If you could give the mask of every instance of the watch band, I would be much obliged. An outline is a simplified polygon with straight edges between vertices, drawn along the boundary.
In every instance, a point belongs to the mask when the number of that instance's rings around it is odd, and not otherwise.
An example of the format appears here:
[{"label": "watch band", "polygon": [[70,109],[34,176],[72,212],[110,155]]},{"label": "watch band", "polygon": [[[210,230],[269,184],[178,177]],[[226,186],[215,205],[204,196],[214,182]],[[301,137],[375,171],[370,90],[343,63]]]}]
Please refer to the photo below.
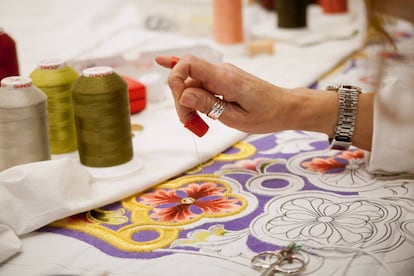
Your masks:
[{"label": "watch band", "polygon": [[362,90],[358,87],[350,85],[339,85],[337,86],[328,86],[326,90],[333,90],[337,92],[339,97],[339,104],[338,121],[335,129],[335,133],[333,138],[330,142],[330,149],[343,150],[347,150],[352,143],[352,138],[355,126],[359,96]]}]

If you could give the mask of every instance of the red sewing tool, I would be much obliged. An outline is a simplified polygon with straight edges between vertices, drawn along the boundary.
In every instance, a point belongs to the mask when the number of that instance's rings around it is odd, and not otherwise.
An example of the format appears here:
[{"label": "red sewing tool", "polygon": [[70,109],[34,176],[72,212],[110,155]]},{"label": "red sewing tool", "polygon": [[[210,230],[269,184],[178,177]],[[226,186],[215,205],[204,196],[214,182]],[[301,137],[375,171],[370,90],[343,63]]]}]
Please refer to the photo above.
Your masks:
[{"label": "red sewing tool", "polygon": [[[195,134],[200,137],[204,136],[207,132],[209,128],[209,127],[202,119],[198,114],[197,111],[194,111],[190,118],[188,118],[184,125],[184,126]],[[171,69],[178,63],[180,59],[178,57],[172,56],[171,59]]]},{"label": "red sewing tool", "polygon": [[180,61],[179,57],[173,56],[171,56],[171,67],[170,65],[171,69],[179,62],[179,59]]}]

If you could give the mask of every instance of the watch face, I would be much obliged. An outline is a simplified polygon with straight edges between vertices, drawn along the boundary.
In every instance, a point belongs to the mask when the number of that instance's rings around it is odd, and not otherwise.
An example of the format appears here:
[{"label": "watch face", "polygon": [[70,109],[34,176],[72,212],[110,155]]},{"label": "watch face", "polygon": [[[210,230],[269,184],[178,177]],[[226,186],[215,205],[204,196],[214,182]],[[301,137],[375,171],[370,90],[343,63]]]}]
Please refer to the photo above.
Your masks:
[{"label": "watch face", "polygon": [[346,150],[350,147],[351,143],[352,142],[338,141],[335,139],[333,139],[331,144],[330,145],[330,149],[341,150]]},{"label": "watch face", "polygon": [[361,93],[362,91],[363,90],[359,87],[351,85],[337,84],[335,85],[328,85],[326,88],[326,90],[330,90],[337,91],[340,89],[348,90],[353,91],[357,91],[355,92]]},{"label": "watch face", "polygon": [[342,85],[337,89],[340,89],[351,92],[356,92],[361,93],[362,89],[358,87],[350,85]]}]

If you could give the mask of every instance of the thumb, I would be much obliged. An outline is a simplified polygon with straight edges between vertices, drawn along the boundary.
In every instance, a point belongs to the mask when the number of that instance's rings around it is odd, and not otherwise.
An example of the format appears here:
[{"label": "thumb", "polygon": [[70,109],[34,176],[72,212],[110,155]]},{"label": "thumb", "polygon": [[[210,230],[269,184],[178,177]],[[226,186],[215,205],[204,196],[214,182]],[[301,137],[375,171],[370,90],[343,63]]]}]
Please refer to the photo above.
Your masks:
[{"label": "thumb", "polygon": [[188,88],[183,91],[183,92],[180,99],[180,104],[186,107],[191,109],[200,111],[202,113],[208,114],[211,110],[214,104],[217,100],[216,96],[209,92],[200,88]]}]

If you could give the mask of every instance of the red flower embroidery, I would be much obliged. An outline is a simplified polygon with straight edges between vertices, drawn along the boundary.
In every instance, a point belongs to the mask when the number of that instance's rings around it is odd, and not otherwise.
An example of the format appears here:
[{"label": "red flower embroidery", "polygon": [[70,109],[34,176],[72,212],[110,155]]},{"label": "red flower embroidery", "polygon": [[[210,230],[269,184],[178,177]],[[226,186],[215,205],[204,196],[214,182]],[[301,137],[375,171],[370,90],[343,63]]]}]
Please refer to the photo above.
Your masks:
[{"label": "red flower embroidery", "polygon": [[327,173],[337,173],[343,171],[348,168],[349,169],[355,169],[359,167],[357,164],[356,166],[354,160],[359,160],[364,158],[364,152],[361,150],[354,151],[345,151],[335,156],[326,158],[315,157],[311,161],[303,162],[302,166],[309,170],[314,172]]},{"label": "red flower embroidery", "polygon": [[364,151],[362,150],[356,150],[354,151],[344,151],[337,157],[343,158],[349,161],[353,160],[354,159],[363,159],[364,157]]},{"label": "red flower embroidery", "polygon": [[142,195],[136,200],[142,204],[153,207],[150,217],[158,221],[171,222],[181,222],[190,220],[198,217],[205,216],[224,215],[239,210],[242,204],[239,199],[226,195],[226,188],[216,183],[206,182],[208,183],[192,183],[175,190],[160,189]]},{"label": "red flower embroidery", "polygon": [[253,171],[257,172],[258,168],[258,167],[260,164],[269,159],[263,158],[257,158],[252,160],[250,159],[249,159],[238,161],[233,164],[228,164],[223,166],[222,168],[225,169],[244,169]]}]

